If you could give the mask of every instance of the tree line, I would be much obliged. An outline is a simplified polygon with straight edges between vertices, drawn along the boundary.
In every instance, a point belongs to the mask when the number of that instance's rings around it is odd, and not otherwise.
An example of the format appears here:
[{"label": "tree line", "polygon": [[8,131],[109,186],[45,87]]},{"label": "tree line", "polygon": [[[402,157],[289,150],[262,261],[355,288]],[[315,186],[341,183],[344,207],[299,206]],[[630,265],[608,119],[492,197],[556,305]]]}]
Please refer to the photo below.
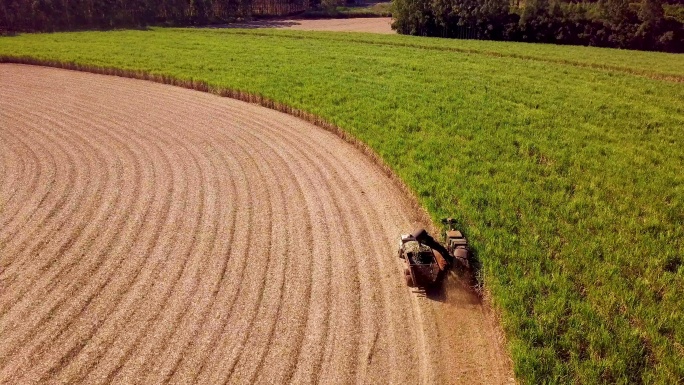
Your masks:
[{"label": "tree line", "polygon": [[142,27],[149,25],[185,26],[223,23],[248,18],[254,13],[262,15],[268,14],[281,15],[305,9],[308,4],[307,0],[0,0],[0,33],[48,31],[56,31]]},{"label": "tree line", "polygon": [[[684,26],[680,20],[664,15],[664,0],[642,0],[638,3],[632,3],[628,0],[604,0],[579,2],[563,0],[520,0],[469,0],[394,0],[394,27],[399,33],[415,35],[466,38],[581,45],[673,52],[684,52]],[[683,0],[673,6],[681,10]]]}]

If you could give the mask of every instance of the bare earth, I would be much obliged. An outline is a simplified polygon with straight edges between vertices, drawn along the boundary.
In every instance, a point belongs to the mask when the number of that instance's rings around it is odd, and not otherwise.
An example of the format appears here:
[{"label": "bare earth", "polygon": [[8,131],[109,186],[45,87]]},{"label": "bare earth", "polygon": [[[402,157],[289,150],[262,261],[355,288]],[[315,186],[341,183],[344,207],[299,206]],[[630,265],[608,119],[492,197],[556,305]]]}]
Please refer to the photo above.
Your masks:
[{"label": "bare earth", "polygon": [[239,23],[234,23],[223,26],[225,28],[273,28],[297,30],[316,31],[353,32],[363,32],[383,34],[395,34],[396,32],[390,28],[392,20],[389,16],[382,18],[358,18],[336,19],[322,19],[318,20],[306,19],[261,20]]},{"label": "bare earth", "polygon": [[432,299],[406,288],[394,245],[400,232],[412,231],[417,215],[396,186],[361,153],[332,134],[290,116],[250,104],[195,91],[143,81],[30,66],[0,65],[0,383],[207,383],[436,383],[491,384],[511,382],[511,373],[491,319],[475,295],[454,275],[443,298]]}]

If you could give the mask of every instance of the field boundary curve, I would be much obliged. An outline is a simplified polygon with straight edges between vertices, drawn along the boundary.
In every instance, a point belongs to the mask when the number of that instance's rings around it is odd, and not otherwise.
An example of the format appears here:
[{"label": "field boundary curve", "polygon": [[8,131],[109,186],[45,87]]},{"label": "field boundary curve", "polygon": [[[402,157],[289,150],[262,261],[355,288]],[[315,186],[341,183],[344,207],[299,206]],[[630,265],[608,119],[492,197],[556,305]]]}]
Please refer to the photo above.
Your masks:
[{"label": "field boundary curve", "polygon": [[[455,270],[436,296],[407,288],[401,277],[405,267],[396,259],[394,239],[409,226],[441,227],[429,205],[423,209],[402,180],[373,149],[339,126],[290,105],[298,105],[281,96],[282,104],[262,95],[212,87],[223,82],[150,70],[104,68],[107,64],[90,62],[91,68],[68,61],[36,65],[46,58],[9,58],[0,56],[3,110],[10,124],[0,130],[10,150],[0,188],[8,191],[32,181],[56,192],[43,201],[41,189],[24,199],[27,209],[12,218],[32,220],[1,254],[10,256],[7,289],[0,300],[9,307],[0,321],[10,332],[0,354],[9,358],[0,365],[0,382],[48,381],[89,383],[103,378],[115,381],[142,375],[147,381],[208,382],[271,378],[278,382],[334,379],[434,383],[471,378],[480,383],[514,383],[512,360],[498,312],[487,301],[487,293],[472,288],[470,271]],[[47,148],[30,164],[32,143]],[[433,358],[449,357],[448,363]]]},{"label": "field boundary curve", "polygon": [[[382,170],[385,175],[401,190],[411,207],[419,216],[416,220],[427,226],[427,230],[434,234],[438,234],[439,230],[426,210],[419,202],[415,193],[394,171],[377,152],[365,143],[343,129],[314,114],[288,105],[256,93],[219,86],[212,85],[205,81],[192,79],[186,80],[163,74],[153,74],[147,71],[139,70],[128,70],[111,67],[105,67],[53,60],[39,59],[25,56],[19,57],[4,55],[0,55],[0,64],[18,64],[50,67],[91,73],[150,81],[208,93],[223,97],[230,98],[257,105],[290,115],[305,121],[334,134],[360,151]],[[478,289],[478,295],[482,296],[482,292]]]}]

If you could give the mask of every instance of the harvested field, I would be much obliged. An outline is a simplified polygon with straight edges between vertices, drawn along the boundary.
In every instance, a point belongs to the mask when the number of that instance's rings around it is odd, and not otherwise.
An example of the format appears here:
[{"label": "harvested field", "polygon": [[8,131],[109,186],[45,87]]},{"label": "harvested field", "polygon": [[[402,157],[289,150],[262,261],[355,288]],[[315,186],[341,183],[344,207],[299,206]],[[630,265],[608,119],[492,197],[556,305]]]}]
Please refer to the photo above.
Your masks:
[{"label": "harvested field", "polygon": [[510,380],[511,372],[487,310],[462,280],[452,277],[443,298],[436,300],[411,291],[404,285],[401,267],[394,250],[397,234],[413,229],[419,216],[392,181],[359,151],[332,134],[290,116],[249,104],[185,89],[136,80],[21,65],[0,65],[0,370],[0,383],[313,383],[503,383]]},{"label": "harvested field", "polygon": [[239,23],[234,23],[223,26],[229,28],[244,28],[248,29],[261,28],[273,28],[294,30],[315,31],[350,32],[362,32],[382,34],[397,34],[391,27],[392,18],[388,17],[380,17],[376,18],[353,18],[331,19],[303,19],[261,20]]}]

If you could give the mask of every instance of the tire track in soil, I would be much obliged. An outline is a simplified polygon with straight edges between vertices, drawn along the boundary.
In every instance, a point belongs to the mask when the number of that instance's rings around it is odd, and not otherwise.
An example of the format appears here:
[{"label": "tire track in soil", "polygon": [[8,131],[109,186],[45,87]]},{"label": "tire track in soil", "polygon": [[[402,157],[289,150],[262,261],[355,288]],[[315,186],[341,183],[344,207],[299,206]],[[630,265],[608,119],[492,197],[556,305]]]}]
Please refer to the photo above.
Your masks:
[{"label": "tire track in soil", "polygon": [[460,278],[452,276],[442,301],[426,298],[404,287],[402,265],[395,255],[398,235],[420,225],[407,197],[364,155],[332,134],[293,117],[242,102],[149,82],[21,65],[0,65],[1,104],[0,133],[8,150],[0,158],[0,191],[12,198],[0,197],[0,220],[12,226],[0,227],[0,298],[4,298],[0,322],[0,339],[13,342],[0,345],[0,369],[0,382],[139,383],[313,383],[365,382],[370,383],[506,383],[513,376],[486,309]]}]

